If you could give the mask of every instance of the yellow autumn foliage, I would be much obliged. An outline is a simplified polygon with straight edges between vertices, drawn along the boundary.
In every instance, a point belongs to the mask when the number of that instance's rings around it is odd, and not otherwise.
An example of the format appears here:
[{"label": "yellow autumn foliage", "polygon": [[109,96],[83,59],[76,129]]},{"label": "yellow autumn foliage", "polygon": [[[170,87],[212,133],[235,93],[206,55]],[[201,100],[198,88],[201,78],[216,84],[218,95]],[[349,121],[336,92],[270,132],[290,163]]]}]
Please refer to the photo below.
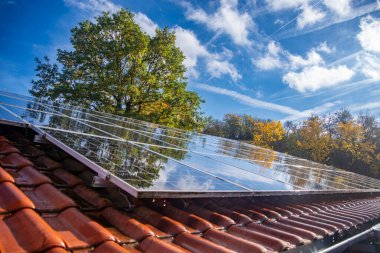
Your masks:
[{"label": "yellow autumn foliage", "polygon": [[281,122],[277,121],[255,121],[253,130],[254,134],[253,135],[253,139],[252,143],[255,145],[271,149],[273,149],[273,145],[284,137],[285,132]]}]

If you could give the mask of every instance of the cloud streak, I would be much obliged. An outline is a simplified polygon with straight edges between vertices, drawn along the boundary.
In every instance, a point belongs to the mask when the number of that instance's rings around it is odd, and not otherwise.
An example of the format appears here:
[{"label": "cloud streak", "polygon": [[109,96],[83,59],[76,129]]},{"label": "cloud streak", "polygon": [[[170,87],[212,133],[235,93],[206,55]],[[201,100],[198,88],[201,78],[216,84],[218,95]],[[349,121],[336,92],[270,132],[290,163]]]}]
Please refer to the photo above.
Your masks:
[{"label": "cloud streak", "polygon": [[305,27],[304,29],[298,29],[297,27],[282,31],[283,32],[276,32],[276,34],[271,37],[279,40],[295,37],[313,32],[324,29],[333,25],[345,22],[367,14],[371,13],[380,9],[379,3],[371,3],[356,8],[352,8],[351,12],[350,12],[343,16],[339,15],[327,15],[323,22],[319,22],[318,25]]},{"label": "cloud streak", "polygon": [[324,113],[330,110],[335,106],[341,102],[327,102],[327,103],[320,105],[310,109],[299,112],[282,119],[281,122],[292,121],[296,121],[307,118],[313,114],[319,114]]},{"label": "cloud streak", "polygon": [[352,112],[358,112],[366,110],[373,110],[380,109],[380,102],[368,102],[370,103],[359,104],[355,104],[348,107],[348,109]]},{"label": "cloud streak", "polygon": [[235,91],[217,87],[205,84],[201,84],[199,83],[194,85],[196,88],[214,93],[227,96],[236,100],[240,103],[250,106],[254,108],[260,108],[272,111],[280,112],[286,114],[291,114],[291,115],[300,113],[301,112],[290,107],[268,102],[262,101],[240,93]]}]

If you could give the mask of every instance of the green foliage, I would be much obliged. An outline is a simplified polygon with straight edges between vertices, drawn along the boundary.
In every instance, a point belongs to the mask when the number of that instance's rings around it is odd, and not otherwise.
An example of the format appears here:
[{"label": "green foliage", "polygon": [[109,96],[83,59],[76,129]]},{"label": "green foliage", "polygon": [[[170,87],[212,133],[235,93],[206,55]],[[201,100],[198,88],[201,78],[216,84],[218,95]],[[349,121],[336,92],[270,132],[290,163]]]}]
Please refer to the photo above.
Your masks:
[{"label": "green foliage", "polygon": [[96,18],[96,22],[86,21],[80,23],[71,30],[71,42],[73,51],[57,50],[57,64],[51,64],[46,56],[44,61],[37,59],[37,80],[33,80],[33,86],[30,92],[34,96],[47,98],[53,100],[59,99],[70,103],[92,108],[96,110],[141,119],[174,127],[189,129],[198,129],[201,125],[202,121],[199,109],[202,101],[197,94],[186,90],[187,82],[184,75],[186,70],[183,64],[184,56],[180,49],[175,46],[175,34],[167,29],[157,29],[155,37],[151,37],[142,31],[134,21],[132,13],[126,10],[113,14],[106,13]]}]

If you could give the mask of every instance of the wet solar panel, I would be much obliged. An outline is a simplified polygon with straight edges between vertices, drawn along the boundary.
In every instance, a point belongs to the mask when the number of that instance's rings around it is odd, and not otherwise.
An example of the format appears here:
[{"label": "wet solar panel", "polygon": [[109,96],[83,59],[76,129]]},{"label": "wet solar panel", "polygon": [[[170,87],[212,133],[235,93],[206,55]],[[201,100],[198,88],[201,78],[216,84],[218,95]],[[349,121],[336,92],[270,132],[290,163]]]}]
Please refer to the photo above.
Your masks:
[{"label": "wet solar panel", "polygon": [[41,134],[45,134],[46,138],[91,168],[103,178],[112,182],[136,197],[173,197],[273,195],[286,194],[352,192],[371,192],[380,190],[380,181],[375,179],[274,151],[232,140],[167,127],[142,121],[63,104],[1,91],[0,96],[0,120],[26,123]]}]

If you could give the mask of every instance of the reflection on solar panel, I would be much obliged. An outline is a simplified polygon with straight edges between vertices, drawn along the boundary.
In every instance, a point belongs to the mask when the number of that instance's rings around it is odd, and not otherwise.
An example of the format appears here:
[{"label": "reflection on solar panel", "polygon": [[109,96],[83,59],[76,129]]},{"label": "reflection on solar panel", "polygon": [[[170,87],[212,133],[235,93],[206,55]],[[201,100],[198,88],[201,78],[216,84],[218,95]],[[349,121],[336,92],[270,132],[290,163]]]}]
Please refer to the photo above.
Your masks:
[{"label": "reflection on solar panel", "polygon": [[369,192],[380,191],[380,181],[375,179],[342,170],[240,142],[162,126],[154,124],[86,109],[0,91],[0,120],[27,124],[41,134],[45,134],[46,138],[84,163],[105,179],[110,181],[136,197],[169,197],[220,196],[281,195],[285,194],[353,192]]}]

